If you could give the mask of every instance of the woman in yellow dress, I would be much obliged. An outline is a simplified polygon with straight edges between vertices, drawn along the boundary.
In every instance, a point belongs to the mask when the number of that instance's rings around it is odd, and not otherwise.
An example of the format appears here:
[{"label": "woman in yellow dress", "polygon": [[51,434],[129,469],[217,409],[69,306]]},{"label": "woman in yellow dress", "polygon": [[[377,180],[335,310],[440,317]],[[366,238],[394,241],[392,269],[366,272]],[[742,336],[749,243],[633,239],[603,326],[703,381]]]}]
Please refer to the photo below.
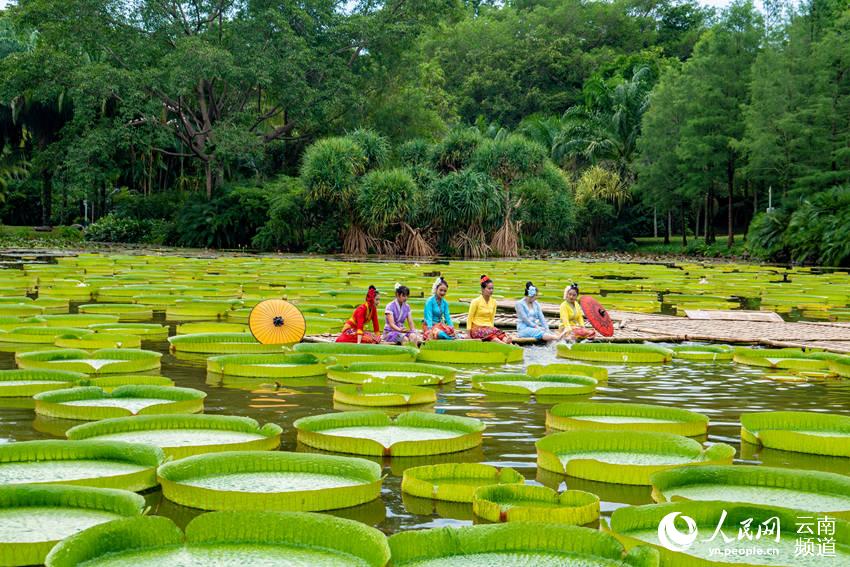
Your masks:
[{"label": "woman in yellow dress", "polygon": [[492,298],[494,287],[493,281],[486,275],[480,277],[481,295],[471,302],[466,323],[470,338],[485,341],[495,341],[509,344],[512,340],[502,331],[495,327],[496,300]]},{"label": "woman in yellow dress", "polygon": [[577,284],[573,283],[564,290],[564,301],[560,306],[561,332],[559,339],[565,338],[568,336],[573,340],[595,338],[595,330],[586,328],[582,310],[580,305],[577,300],[579,293],[579,288]]}]

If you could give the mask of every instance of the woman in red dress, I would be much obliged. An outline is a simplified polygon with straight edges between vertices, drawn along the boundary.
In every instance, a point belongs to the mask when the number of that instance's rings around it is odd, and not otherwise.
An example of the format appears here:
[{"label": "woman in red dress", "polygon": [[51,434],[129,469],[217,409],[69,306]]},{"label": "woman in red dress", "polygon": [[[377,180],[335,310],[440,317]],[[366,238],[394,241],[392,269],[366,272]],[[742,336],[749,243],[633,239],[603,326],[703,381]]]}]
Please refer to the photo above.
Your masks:
[{"label": "woman in red dress", "polygon": [[[379,293],[374,286],[369,286],[365,303],[358,306],[354,311],[351,318],[345,322],[344,326],[341,333],[336,340],[336,342],[350,343],[359,343],[376,344],[381,342],[377,310],[379,303]],[[372,332],[364,330],[365,324],[371,320],[373,328]]]}]

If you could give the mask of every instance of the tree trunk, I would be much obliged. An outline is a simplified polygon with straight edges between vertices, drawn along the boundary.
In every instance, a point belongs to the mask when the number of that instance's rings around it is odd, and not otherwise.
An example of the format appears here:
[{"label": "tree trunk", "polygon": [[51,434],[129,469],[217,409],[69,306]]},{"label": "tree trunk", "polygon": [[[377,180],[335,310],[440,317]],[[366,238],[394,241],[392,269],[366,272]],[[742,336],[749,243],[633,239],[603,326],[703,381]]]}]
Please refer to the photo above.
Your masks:
[{"label": "tree trunk", "polygon": [[702,208],[702,204],[697,207],[695,222],[695,235],[694,233],[695,238],[699,238],[700,217]]},{"label": "tree trunk", "polygon": [[682,248],[686,248],[688,244],[687,239],[687,225],[685,208],[683,205],[680,210],[681,210],[681,215],[682,237]]},{"label": "tree trunk", "polygon": [[209,161],[205,161],[205,181],[206,195],[208,200],[212,198],[213,180],[213,174],[211,160],[207,160]]},{"label": "tree trunk", "polygon": [[654,206],[653,211],[653,235],[657,240],[658,234],[658,229],[657,210],[657,206]]},{"label": "tree trunk", "polygon": [[708,193],[706,193],[705,200],[704,210],[703,229],[703,236],[706,243],[708,243],[708,222],[709,214],[708,197]]},{"label": "tree trunk", "polygon": [[728,192],[727,203],[727,247],[732,248],[734,244],[733,210],[734,183],[735,171],[735,159],[734,155],[731,155],[727,161],[727,188]]},{"label": "tree trunk", "polygon": [[52,173],[46,169],[43,171],[41,203],[42,207],[42,226],[50,226],[52,215],[52,195],[53,191],[52,180]]},{"label": "tree trunk", "polygon": [[667,220],[664,232],[664,244],[669,246],[670,242],[670,233],[671,235],[670,226],[670,213],[668,209],[668,211]]},{"label": "tree trunk", "polygon": [[714,205],[714,192],[713,184],[710,184],[707,199],[707,219],[706,244],[713,244],[715,241],[715,232],[714,223],[713,223],[715,214]]}]

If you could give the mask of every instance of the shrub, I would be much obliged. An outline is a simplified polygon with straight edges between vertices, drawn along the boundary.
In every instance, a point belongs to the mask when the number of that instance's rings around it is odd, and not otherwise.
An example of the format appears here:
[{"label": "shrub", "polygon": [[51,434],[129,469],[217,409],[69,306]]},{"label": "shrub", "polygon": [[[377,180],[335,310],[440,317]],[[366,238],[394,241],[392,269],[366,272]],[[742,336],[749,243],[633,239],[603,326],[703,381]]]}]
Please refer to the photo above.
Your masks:
[{"label": "shrub", "polygon": [[152,236],[155,231],[155,222],[147,219],[143,220],[119,216],[111,212],[86,228],[84,235],[85,239],[89,241],[125,243],[149,243]]},{"label": "shrub", "polygon": [[261,187],[237,187],[224,190],[217,196],[210,200],[195,200],[186,204],[178,214],[176,228],[178,244],[191,247],[232,248],[249,246],[257,232],[268,221],[269,205],[269,194]]},{"label": "shrub", "polygon": [[750,224],[747,235],[747,247],[749,252],[753,257],[765,260],[782,261],[789,259],[788,251],[785,245],[785,231],[788,225],[789,217],[787,211],[779,210],[768,213],[760,213],[755,216]]},{"label": "shrub", "polygon": [[470,162],[473,154],[483,139],[479,131],[474,128],[459,128],[451,131],[439,142],[432,148],[432,162],[436,170],[443,174],[462,171]]}]

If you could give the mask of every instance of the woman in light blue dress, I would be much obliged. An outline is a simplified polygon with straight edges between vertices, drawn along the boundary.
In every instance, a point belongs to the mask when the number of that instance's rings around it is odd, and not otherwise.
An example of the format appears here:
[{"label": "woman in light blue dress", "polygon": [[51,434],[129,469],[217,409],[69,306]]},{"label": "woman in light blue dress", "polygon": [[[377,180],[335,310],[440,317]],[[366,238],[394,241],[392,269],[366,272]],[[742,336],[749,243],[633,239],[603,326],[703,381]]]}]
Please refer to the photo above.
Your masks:
[{"label": "woman in light blue dress", "polygon": [[448,302],[445,298],[448,288],[448,284],[442,277],[438,277],[432,287],[432,295],[425,304],[423,322],[423,340],[451,340],[458,338],[451,319]]},{"label": "woman in light blue dress", "polygon": [[517,329],[519,338],[530,338],[545,341],[550,341],[557,340],[558,336],[549,332],[549,328],[537,299],[538,292],[536,287],[531,282],[527,282],[525,286],[525,291],[524,298],[516,302],[515,308],[518,318]]}]

